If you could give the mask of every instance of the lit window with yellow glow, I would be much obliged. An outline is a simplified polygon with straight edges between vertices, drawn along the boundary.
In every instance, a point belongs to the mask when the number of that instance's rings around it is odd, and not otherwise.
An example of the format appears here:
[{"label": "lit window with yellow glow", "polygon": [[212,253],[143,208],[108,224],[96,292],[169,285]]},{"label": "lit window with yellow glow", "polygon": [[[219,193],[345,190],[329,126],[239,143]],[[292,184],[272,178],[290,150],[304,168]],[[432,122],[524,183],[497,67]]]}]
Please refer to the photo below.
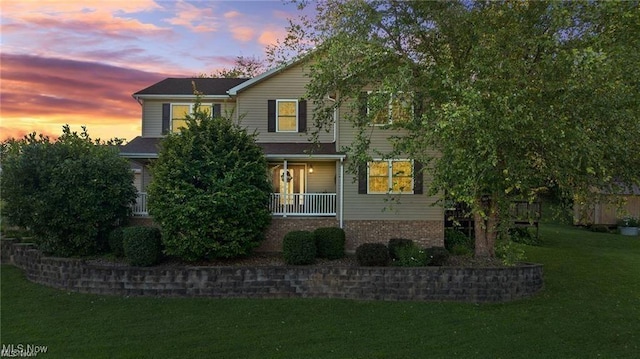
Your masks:
[{"label": "lit window with yellow glow", "polygon": [[277,132],[298,132],[298,100],[277,100],[277,107],[276,111],[277,127],[276,125]]},{"label": "lit window with yellow glow", "polygon": [[377,160],[368,163],[368,193],[376,194],[377,193],[413,193],[413,166],[411,160]]},{"label": "lit window with yellow glow", "polygon": [[[194,108],[194,104],[172,104],[171,109],[171,128],[172,132],[178,132],[182,128],[186,128],[186,116],[193,113]],[[209,116],[212,112],[212,104],[200,104],[200,110],[204,112]]]}]

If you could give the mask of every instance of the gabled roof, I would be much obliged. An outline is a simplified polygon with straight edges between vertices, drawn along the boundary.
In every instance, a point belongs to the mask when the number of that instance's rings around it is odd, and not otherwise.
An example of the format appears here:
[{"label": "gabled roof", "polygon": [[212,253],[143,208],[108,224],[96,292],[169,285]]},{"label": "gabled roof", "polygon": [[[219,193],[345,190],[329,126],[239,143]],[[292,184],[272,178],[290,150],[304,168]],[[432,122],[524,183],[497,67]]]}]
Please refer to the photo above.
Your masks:
[{"label": "gabled roof", "polygon": [[194,92],[192,83],[195,83],[197,90],[202,93],[204,97],[211,96],[218,97],[216,96],[228,97],[227,91],[232,88],[250,79],[243,78],[167,78],[159,82],[137,92],[132,95],[136,98],[141,97],[147,97],[157,95],[168,96],[166,95],[189,96],[194,96]]},{"label": "gabled roof", "polygon": [[229,95],[234,96],[238,94],[238,92],[242,91],[275,75],[283,71],[300,63],[307,58],[307,54],[304,54],[294,59],[289,62],[267,71],[257,76],[252,78],[245,82],[239,84],[229,89],[228,92]]}]

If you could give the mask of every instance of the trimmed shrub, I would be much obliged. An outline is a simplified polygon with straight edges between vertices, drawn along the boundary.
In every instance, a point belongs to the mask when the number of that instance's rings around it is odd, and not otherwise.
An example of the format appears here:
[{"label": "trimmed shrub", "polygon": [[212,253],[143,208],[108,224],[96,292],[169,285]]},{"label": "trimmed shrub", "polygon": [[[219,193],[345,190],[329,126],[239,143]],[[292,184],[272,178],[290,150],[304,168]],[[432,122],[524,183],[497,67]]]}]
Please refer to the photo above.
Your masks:
[{"label": "trimmed shrub", "polygon": [[120,257],[124,257],[123,240],[123,229],[120,227],[114,229],[109,233],[108,237],[108,241],[109,247],[111,251],[115,256]]},{"label": "trimmed shrub", "polygon": [[356,257],[359,265],[364,266],[387,266],[389,262],[389,252],[388,247],[381,243],[365,243],[356,248]]},{"label": "trimmed shrub", "polygon": [[398,258],[394,261],[394,265],[405,267],[412,267],[425,266],[429,263],[429,259],[425,250],[416,245],[412,244],[410,245],[405,245],[396,247],[397,253]]},{"label": "trimmed shrub", "polygon": [[441,266],[445,265],[449,258],[449,253],[446,248],[442,247],[431,247],[426,250],[426,254],[428,258],[428,266]]},{"label": "trimmed shrub", "polygon": [[411,239],[399,238],[393,238],[389,240],[388,246],[390,258],[393,260],[398,260],[399,258],[398,253],[398,249],[402,247],[406,247],[415,245]]},{"label": "trimmed shrub", "polygon": [[345,252],[344,250],[346,238],[344,230],[337,227],[325,227],[321,228],[317,228],[314,232],[316,249],[318,258],[337,259],[344,257]]},{"label": "trimmed shrub", "polygon": [[468,246],[460,244],[455,244],[457,245],[454,245],[450,252],[452,255],[457,256],[470,256],[474,253],[473,252]]},{"label": "trimmed shrub", "polygon": [[117,224],[126,222],[136,198],[136,189],[133,185],[133,174],[128,161],[120,156],[116,141],[103,142],[91,139],[84,127],[81,133],[72,132],[66,124],[61,135],[54,141],[47,136],[31,134],[20,140],[7,140],[0,147],[0,157],[2,161],[2,173],[0,180],[2,207],[3,226],[9,224],[31,229],[36,245],[45,253],[64,257],[93,255],[108,250],[108,234]]},{"label": "trimmed shrub", "polygon": [[160,261],[162,254],[161,233],[159,229],[155,227],[134,226],[123,228],[123,249],[126,257],[132,266],[150,266],[156,264]]},{"label": "trimmed shrub", "polygon": [[308,231],[293,231],[286,234],[283,240],[283,256],[286,263],[290,265],[305,265],[314,263],[316,255],[316,250],[315,237],[313,233]]},{"label": "trimmed shrub", "polygon": [[211,118],[210,113],[200,107],[199,96],[194,105],[194,113],[186,116],[187,127],[162,139],[157,160],[150,166],[153,178],[148,188],[149,210],[155,221],[162,229],[162,238],[166,253],[189,262],[217,258],[231,258],[247,256],[265,239],[265,232],[271,221],[272,215],[268,207],[270,195],[273,191],[266,158],[261,147],[255,143],[257,133],[249,133],[247,129],[234,123],[232,119],[219,117]]},{"label": "trimmed shrub", "polygon": [[473,241],[464,233],[456,229],[449,228],[445,229],[444,245],[447,250],[452,251],[454,247],[460,245],[468,247],[471,252],[473,251]]}]

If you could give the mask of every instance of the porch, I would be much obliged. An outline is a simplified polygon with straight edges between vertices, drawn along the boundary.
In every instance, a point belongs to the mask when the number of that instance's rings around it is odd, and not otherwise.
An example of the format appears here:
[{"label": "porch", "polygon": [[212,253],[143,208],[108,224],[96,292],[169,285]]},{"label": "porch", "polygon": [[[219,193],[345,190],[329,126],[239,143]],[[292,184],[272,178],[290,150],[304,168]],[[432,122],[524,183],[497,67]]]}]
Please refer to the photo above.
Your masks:
[{"label": "porch", "polygon": [[[290,194],[278,193],[271,193],[269,203],[269,208],[273,215],[286,217],[289,216],[315,216],[319,217],[326,216],[336,216],[336,193],[294,193]],[[136,202],[132,207],[133,217],[148,217],[149,215],[147,204],[147,192],[138,192],[138,196]]]}]

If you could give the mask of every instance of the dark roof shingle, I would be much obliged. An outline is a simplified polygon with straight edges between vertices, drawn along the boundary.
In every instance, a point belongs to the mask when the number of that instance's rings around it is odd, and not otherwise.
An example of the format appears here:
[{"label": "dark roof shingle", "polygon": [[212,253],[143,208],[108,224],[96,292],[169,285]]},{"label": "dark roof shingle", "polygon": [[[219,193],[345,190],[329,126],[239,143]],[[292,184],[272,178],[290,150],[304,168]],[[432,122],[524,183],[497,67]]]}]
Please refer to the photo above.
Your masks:
[{"label": "dark roof shingle", "polygon": [[168,78],[135,93],[134,96],[139,95],[194,95],[192,83],[194,82],[197,90],[205,95],[226,95],[228,90],[248,80],[245,78]]},{"label": "dark roof shingle", "polygon": [[[334,155],[341,155],[336,150],[335,143],[320,143],[316,144],[312,143],[257,143],[262,148],[265,155],[273,155],[286,157],[288,155],[307,155],[311,156]],[[153,158],[157,157],[160,142],[163,138],[150,138],[138,136],[125,145],[120,147],[120,152],[121,156],[131,158]]]}]

